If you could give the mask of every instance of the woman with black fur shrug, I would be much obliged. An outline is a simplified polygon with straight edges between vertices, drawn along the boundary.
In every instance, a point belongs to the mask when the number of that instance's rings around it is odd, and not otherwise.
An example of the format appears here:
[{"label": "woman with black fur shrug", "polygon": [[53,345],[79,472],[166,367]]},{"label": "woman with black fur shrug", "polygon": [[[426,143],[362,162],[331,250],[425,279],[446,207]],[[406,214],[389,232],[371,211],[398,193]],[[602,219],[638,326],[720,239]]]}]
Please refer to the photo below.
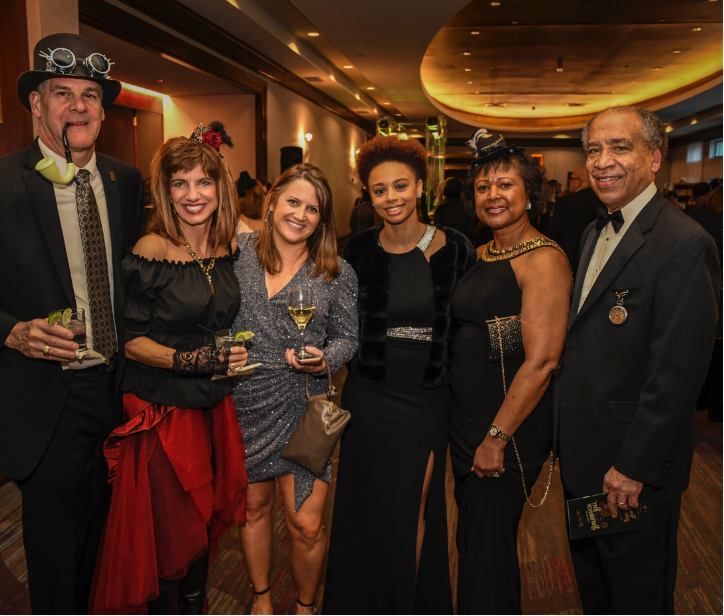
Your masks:
[{"label": "woman with black fur shrug", "polygon": [[451,295],[457,281],[477,258],[471,243],[458,231],[427,226],[416,219],[416,206],[427,173],[426,151],[416,140],[402,141],[395,137],[376,137],[361,148],[357,157],[358,174],[371,193],[374,209],[385,222],[349,240],[344,256],[359,276],[360,347],[350,364],[341,404],[353,417],[342,440],[324,602],[324,612],[337,614],[422,613],[452,614],[452,600],[449,578],[447,525],[444,487],[450,393],[446,377],[451,320]]}]

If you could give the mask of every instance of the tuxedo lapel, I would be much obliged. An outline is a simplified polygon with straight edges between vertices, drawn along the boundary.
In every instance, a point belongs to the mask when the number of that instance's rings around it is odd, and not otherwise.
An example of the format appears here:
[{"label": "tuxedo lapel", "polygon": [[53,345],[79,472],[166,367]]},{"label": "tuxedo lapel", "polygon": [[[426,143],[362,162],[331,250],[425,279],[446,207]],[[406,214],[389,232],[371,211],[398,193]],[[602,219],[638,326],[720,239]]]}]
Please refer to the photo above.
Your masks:
[{"label": "tuxedo lapel", "polygon": [[36,139],[25,151],[23,158],[23,164],[30,169],[24,174],[23,178],[29,193],[53,261],[69,301],[69,306],[75,306],[75,297],[62,229],[52,182],[44,178],[34,168],[35,164],[43,157]]},{"label": "tuxedo lapel", "polygon": [[584,282],[586,274],[588,268],[600,233],[595,227],[591,229],[583,249],[576,276],[573,296],[571,308],[569,313],[568,330],[571,327],[577,315]]},{"label": "tuxedo lapel", "polygon": [[[571,324],[571,326],[593,305],[610,286],[631,258],[645,243],[637,219],[629,228],[619,244],[613,252],[603,268],[591,289],[583,305]],[[611,305],[614,306],[615,298],[611,297]]]}]

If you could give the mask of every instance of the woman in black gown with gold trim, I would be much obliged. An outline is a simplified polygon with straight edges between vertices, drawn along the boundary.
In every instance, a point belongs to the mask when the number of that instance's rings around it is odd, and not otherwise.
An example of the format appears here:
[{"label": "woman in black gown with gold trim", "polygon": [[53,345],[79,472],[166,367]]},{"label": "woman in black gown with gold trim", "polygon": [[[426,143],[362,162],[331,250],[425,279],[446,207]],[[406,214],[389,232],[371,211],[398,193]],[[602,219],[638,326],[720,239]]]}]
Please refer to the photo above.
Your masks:
[{"label": "woman in black gown with gold trim", "polygon": [[416,219],[416,208],[427,169],[425,149],[415,140],[401,141],[394,137],[378,137],[361,147],[356,163],[361,178],[369,188],[375,209],[385,222],[360,234],[349,241],[344,256],[357,274],[359,283],[360,344],[344,386],[342,405],[353,416],[342,438],[323,608],[326,614],[452,614],[445,498],[445,472],[450,394],[447,378],[450,303],[454,285],[476,258],[471,244],[457,231],[426,226]]},{"label": "woman in black gown with gold trim", "polygon": [[[452,340],[450,378],[453,398],[450,422],[450,451],[459,509],[457,541],[459,555],[458,614],[521,614],[521,588],[517,549],[518,524],[529,492],[550,453],[553,428],[553,402],[549,386],[563,348],[566,332],[572,276],[563,251],[533,228],[525,212],[541,195],[542,171],[516,146],[507,146],[501,135],[476,135],[471,141],[476,157],[466,183],[469,198],[475,201],[477,216],[493,230],[494,240],[479,249],[480,258],[459,282],[453,294],[452,311],[459,326]],[[521,345],[514,345],[515,338],[503,333],[503,366],[500,357],[497,319],[519,315]]]}]

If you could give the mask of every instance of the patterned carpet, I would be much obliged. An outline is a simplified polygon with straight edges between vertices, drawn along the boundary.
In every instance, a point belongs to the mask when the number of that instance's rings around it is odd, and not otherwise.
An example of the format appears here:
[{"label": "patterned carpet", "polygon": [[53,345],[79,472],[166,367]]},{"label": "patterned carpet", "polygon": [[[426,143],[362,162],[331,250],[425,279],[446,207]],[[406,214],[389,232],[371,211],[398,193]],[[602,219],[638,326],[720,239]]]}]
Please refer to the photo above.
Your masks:
[{"label": "patterned carpet", "polygon": [[[696,447],[690,487],[684,495],[678,539],[679,547],[678,577],[675,597],[677,614],[722,614],[722,424],[711,424],[704,412],[698,412],[696,424]],[[523,612],[529,614],[582,614],[565,532],[562,486],[556,470],[547,502],[538,511],[526,506],[519,534],[519,543],[523,596]],[[27,590],[27,575],[22,539],[20,494],[14,483],[0,478],[0,614],[30,614]],[[238,533],[233,532],[222,541],[219,558],[211,568],[208,588],[209,614],[249,614],[252,600],[248,576],[240,550]],[[274,507],[274,557],[272,567],[272,598],[277,614],[294,614],[296,593],[289,569],[289,537],[284,525],[280,496]],[[457,573],[457,556],[454,544],[456,509],[452,496],[452,479],[448,462],[448,501],[451,571],[453,583]],[[337,475],[333,472],[333,481],[325,512],[325,529],[331,528],[334,488]],[[533,499],[539,499],[544,488],[542,479],[535,487]],[[336,384],[340,390],[345,375],[339,373]]]}]

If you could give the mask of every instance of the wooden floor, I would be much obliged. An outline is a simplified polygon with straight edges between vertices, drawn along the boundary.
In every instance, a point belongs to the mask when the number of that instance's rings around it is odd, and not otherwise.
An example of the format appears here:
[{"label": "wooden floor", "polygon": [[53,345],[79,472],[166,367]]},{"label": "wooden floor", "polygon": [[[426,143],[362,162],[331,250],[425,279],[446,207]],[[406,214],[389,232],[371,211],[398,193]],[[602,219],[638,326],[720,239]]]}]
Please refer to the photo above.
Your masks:
[{"label": "wooden floor", "polygon": [[[696,445],[690,487],[684,495],[678,538],[679,550],[678,577],[675,595],[677,614],[722,614],[722,425],[709,422],[705,412],[698,412],[696,423]],[[526,506],[520,528],[519,543],[523,596],[523,614],[582,614],[565,532],[562,489],[559,475],[556,469],[548,499],[543,507],[536,510]],[[26,569],[22,540],[20,493],[14,483],[0,478],[0,614],[30,614]],[[252,598],[237,533],[233,532],[222,541],[220,555],[210,571],[208,588],[209,612],[213,614],[249,614]],[[296,596],[289,568],[289,538],[284,525],[279,497],[274,510],[274,556],[272,572],[272,596],[277,613],[294,614]],[[451,572],[454,589],[457,570],[457,555],[454,542],[457,512],[452,495],[452,480],[448,459],[447,487]],[[336,466],[325,512],[325,529],[331,528]],[[542,478],[534,489],[534,499],[540,497]],[[335,380],[340,391],[344,376],[339,374]]]}]

